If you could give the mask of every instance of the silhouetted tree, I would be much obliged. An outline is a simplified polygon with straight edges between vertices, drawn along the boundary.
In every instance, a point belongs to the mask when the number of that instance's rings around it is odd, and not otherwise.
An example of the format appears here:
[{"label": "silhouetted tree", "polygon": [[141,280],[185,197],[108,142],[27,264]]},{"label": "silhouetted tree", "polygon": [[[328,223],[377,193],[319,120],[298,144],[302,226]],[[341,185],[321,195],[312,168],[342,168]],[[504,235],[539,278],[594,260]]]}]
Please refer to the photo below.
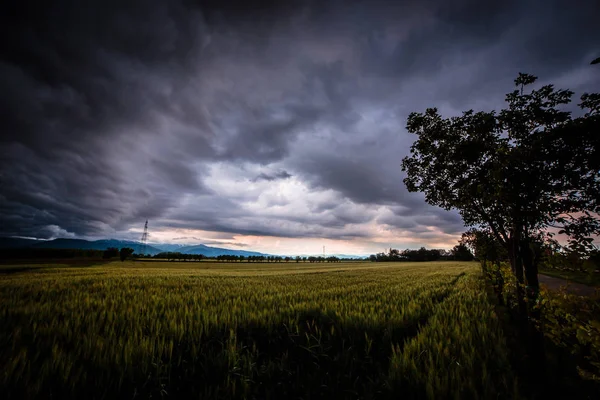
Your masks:
[{"label": "silhouetted tree", "polygon": [[600,94],[583,94],[580,107],[586,111],[583,116],[572,119],[570,113],[557,108],[570,102],[573,92],[566,90],[556,90],[551,84],[526,93],[525,87],[534,83],[537,77],[520,73],[515,82],[517,89],[505,96],[509,107],[498,113],[465,111],[462,116],[443,119],[435,108],[428,109],[423,113],[410,113],[406,130],[419,136],[411,148],[411,155],[403,159],[402,166],[407,175],[404,181],[409,191],[422,191],[428,203],[447,209],[459,210],[466,226],[486,226],[508,253],[511,268],[519,283],[528,285],[530,297],[536,297],[538,289],[537,266],[530,252],[532,240],[541,230],[556,226],[578,243],[590,245],[592,235],[600,233],[600,224],[598,219],[600,192],[600,134]]},{"label": "silhouetted tree", "polygon": [[120,260],[123,261],[124,261],[130,256],[134,253],[134,250],[135,249],[123,247],[125,248],[121,248],[120,253],[119,251]]},{"label": "silhouetted tree", "polygon": [[107,249],[106,249],[103,254],[103,259],[108,259],[119,256],[119,249],[117,248],[112,247]]},{"label": "silhouetted tree", "polygon": [[476,258],[481,262],[485,273],[485,267],[488,261],[493,262],[503,261],[508,259],[508,254],[503,246],[489,230],[472,228],[470,230],[462,234],[460,243],[468,247],[473,253]]},{"label": "silhouetted tree", "polygon": [[464,261],[471,261],[475,258],[474,257],[472,253],[466,245],[462,243],[460,243],[454,247],[451,252],[452,252],[452,256],[455,260]]}]

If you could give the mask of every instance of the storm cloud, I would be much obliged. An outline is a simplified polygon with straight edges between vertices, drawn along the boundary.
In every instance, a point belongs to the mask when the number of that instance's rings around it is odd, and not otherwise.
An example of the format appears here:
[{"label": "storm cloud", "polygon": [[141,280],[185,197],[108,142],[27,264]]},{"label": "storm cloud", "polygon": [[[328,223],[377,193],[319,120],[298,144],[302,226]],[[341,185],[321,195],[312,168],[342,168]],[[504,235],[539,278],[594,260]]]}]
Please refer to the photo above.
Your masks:
[{"label": "storm cloud", "polygon": [[474,0],[428,1],[256,1],[150,1],[119,2],[105,1],[35,3],[12,1],[1,17],[2,49],[0,56],[0,235],[32,237],[136,237],[146,218],[157,231],[174,232],[171,238],[200,238],[193,231],[207,232],[214,242],[247,247],[239,237],[245,236],[342,240],[391,245],[451,243],[464,229],[458,213],[428,206],[420,194],[405,191],[400,163],[414,139],[404,128],[408,113],[435,106],[448,116],[469,109],[499,109],[518,72],[527,72],[577,92],[600,91],[600,70],[588,63],[600,54],[599,3],[595,1],[512,1],[488,3]]}]

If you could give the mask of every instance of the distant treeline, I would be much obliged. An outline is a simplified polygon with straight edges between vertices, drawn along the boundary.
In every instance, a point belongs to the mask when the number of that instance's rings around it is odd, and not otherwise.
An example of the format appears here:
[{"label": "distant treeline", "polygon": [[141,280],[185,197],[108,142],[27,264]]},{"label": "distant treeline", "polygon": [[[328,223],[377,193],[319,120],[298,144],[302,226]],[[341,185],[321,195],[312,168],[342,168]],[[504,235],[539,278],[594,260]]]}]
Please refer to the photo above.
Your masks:
[{"label": "distant treeline", "polygon": [[35,248],[9,248],[0,250],[0,259],[59,259],[82,258],[92,258],[108,260],[115,258],[119,258],[123,260],[129,258],[140,258],[159,259],[171,261],[191,261],[212,260],[234,262],[307,262],[314,263],[350,261],[364,261],[360,258],[354,259],[343,259],[333,256],[326,257],[318,256],[301,257],[301,256],[292,257],[259,255],[255,256],[220,255],[215,257],[210,257],[200,254],[189,254],[178,252],[165,252],[159,253],[153,256],[145,255],[133,254],[134,250],[130,248],[125,247],[120,249],[116,248],[109,248],[105,250],[77,249]]},{"label": "distant treeline", "polygon": [[[0,259],[58,259],[81,258],[93,258],[109,260],[115,258],[144,258],[159,259],[171,261],[192,261],[211,260],[233,262],[306,262],[315,263],[351,261],[365,261],[361,258],[354,258],[343,259],[333,256],[326,257],[320,256],[300,256],[292,257],[260,255],[253,256],[221,255],[214,257],[208,257],[202,254],[189,254],[178,252],[162,252],[153,256],[133,254],[133,249],[127,248],[109,248],[105,250],[77,249],[33,248],[0,249]],[[369,256],[369,260],[375,262],[414,261],[430,261],[453,260],[469,261],[474,259],[473,254],[466,246],[459,244],[453,250],[435,249],[427,249],[423,247],[417,250],[408,249],[404,250],[390,249],[388,253],[380,253]]]},{"label": "distant treeline", "polygon": [[406,249],[401,251],[399,250],[390,248],[388,253],[380,253],[372,255],[368,258],[373,262],[389,262],[412,261],[449,261],[453,260],[460,261],[472,261],[474,257],[470,250],[463,244],[459,244],[449,251],[442,249],[426,249],[424,246],[417,250]]},{"label": "distant treeline", "polygon": [[[272,256],[260,255],[254,256],[220,255],[216,257],[207,257],[201,254],[188,254],[177,252],[163,252],[150,257],[156,259],[165,259],[169,261],[200,261],[204,259],[208,259],[220,261],[237,262],[312,262],[340,262],[343,260],[335,256],[325,257],[314,257],[316,256],[304,257],[298,256],[294,257]],[[345,259],[342,261],[356,261],[353,259]],[[357,261],[361,259],[356,259]]]}]

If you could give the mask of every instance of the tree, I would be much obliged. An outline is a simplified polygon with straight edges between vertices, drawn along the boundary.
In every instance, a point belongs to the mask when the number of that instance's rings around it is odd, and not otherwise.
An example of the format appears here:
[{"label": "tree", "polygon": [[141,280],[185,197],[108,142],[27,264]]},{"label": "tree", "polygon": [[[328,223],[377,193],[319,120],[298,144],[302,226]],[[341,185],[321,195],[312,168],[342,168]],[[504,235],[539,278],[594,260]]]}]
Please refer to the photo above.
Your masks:
[{"label": "tree", "polygon": [[130,256],[134,253],[134,249],[130,248],[124,248],[121,248],[119,255],[120,255],[120,260],[123,261],[124,261]]},{"label": "tree", "polygon": [[507,252],[500,242],[495,238],[490,230],[472,228],[461,235],[460,243],[464,245],[471,250],[475,258],[480,261],[485,272],[487,262],[492,262],[497,263],[501,261],[506,261],[508,258]]},{"label": "tree", "polygon": [[463,243],[460,243],[454,247],[451,252],[452,253],[452,257],[456,260],[463,261],[472,261],[474,257],[472,253],[467,246]]},{"label": "tree", "polygon": [[110,247],[112,248],[107,248],[103,253],[103,259],[111,259],[109,258],[117,257],[119,254],[119,250],[118,248]]},{"label": "tree", "polygon": [[399,250],[390,248],[388,253],[389,261],[398,261],[402,258]]},{"label": "tree", "polygon": [[436,108],[429,108],[423,113],[410,113],[406,130],[419,136],[411,148],[411,155],[403,158],[402,167],[408,176],[403,180],[410,192],[422,191],[428,203],[447,209],[458,209],[466,226],[478,227],[487,229],[507,252],[511,268],[519,283],[529,285],[529,296],[536,297],[538,289],[537,266],[531,245],[539,235],[550,227],[558,227],[578,244],[591,245],[591,236],[600,233],[600,226],[598,218],[600,191],[600,160],[598,131],[600,127],[600,94],[584,94],[579,105],[586,113],[578,118],[572,118],[570,113],[557,108],[570,103],[573,92],[566,90],[557,90],[551,84],[526,93],[525,88],[534,83],[537,77],[520,73],[515,82],[517,89],[505,96],[509,107],[499,112],[474,112],[470,110],[457,117],[442,118]]}]

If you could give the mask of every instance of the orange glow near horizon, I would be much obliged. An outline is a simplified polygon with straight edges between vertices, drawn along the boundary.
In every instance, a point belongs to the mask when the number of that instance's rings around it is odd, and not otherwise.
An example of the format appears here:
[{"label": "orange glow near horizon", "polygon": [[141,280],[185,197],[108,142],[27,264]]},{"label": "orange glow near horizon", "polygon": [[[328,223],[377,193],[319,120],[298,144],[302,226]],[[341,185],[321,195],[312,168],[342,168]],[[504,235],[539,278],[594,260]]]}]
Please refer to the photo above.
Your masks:
[{"label": "orange glow near horizon", "polygon": [[[209,246],[226,248],[236,250],[243,250],[285,255],[322,254],[324,245],[326,254],[367,255],[385,251],[391,247],[401,249],[421,247],[451,249],[461,237],[442,233],[433,228],[430,232],[436,235],[436,237],[423,239],[396,234],[401,232],[384,231],[380,230],[372,237],[341,239],[317,238],[296,238],[250,235],[231,234],[189,229],[168,229],[152,231],[148,243],[205,244]],[[129,232],[137,232],[142,230],[133,229]],[[410,232],[402,232],[406,235],[410,235]]]}]

